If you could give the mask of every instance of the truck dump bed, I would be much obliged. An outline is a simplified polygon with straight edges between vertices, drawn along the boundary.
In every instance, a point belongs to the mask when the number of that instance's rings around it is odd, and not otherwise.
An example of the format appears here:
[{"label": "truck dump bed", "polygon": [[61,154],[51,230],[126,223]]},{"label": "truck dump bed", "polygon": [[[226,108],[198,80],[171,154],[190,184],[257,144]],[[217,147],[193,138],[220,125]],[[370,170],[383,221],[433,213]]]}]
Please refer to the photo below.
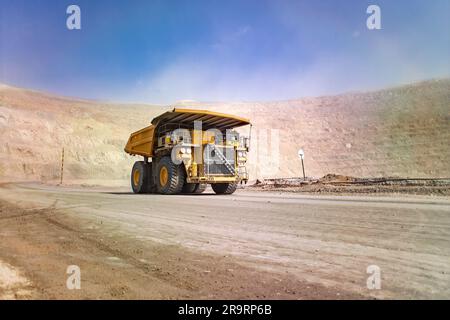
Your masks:
[{"label": "truck dump bed", "polygon": [[184,109],[175,108],[171,111],[168,111],[153,119],[150,126],[149,126],[131,134],[124,150],[129,154],[134,155],[140,155],[146,157],[152,157],[154,143],[157,137],[155,137],[156,131],[159,125],[170,123],[175,123],[187,126],[193,126],[195,121],[202,121],[202,129],[206,130],[214,128],[222,131],[223,130],[230,129],[250,124],[250,120],[243,118],[221,113],[204,110]]},{"label": "truck dump bed", "polygon": [[223,130],[234,128],[250,124],[250,121],[247,119],[231,115],[211,111],[190,109],[182,109],[176,108],[171,111],[166,112],[152,120],[152,124],[156,126],[161,123],[178,123],[193,126],[194,121],[202,121],[202,126],[203,130],[206,130],[214,128],[222,131]]},{"label": "truck dump bed", "polygon": [[154,137],[154,133],[157,126],[151,125],[131,134],[125,147],[124,151],[131,155],[140,155],[146,157],[151,157],[153,153]]}]

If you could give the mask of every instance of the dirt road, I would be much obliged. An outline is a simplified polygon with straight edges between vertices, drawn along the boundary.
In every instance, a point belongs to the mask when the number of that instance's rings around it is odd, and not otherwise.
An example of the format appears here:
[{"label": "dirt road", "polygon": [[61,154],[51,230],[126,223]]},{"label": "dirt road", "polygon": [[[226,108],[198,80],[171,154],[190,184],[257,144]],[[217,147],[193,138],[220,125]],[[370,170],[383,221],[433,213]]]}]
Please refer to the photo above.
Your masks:
[{"label": "dirt road", "polygon": [[[47,186],[36,184],[5,184],[0,187],[0,198],[4,203],[0,218],[1,245],[0,260],[16,267],[33,283],[33,293],[23,297],[66,298],[299,298],[450,298],[450,201],[441,198],[423,197],[405,197],[401,198],[318,196],[242,191],[230,196],[216,196],[208,193],[196,196],[133,195],[126,190],[89,189]],[[82,290],[67,290],[65,268],[70,264],[79,265],[82,272]],[[381,290],[369,290],[366,286],[368,265],[378,265],[381,272]]]}]

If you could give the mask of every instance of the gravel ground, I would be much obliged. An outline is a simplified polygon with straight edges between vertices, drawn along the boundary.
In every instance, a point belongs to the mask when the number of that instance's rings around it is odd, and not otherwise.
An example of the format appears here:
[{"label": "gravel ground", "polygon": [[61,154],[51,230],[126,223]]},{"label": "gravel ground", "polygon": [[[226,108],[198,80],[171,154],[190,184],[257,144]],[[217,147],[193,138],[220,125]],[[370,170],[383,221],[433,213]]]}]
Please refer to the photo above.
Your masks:
[{"label": "gravel ground", "polygon": [[[166,299],[189,298],[268,298],[281,299],[426,298],[450,298],[450,201],[427,196],[387,197],[302,195],[241,190],[230,196],[218,196],[208,193],[198,196],[135,195],[124,189],[59,187],[36,184],[7,184],[0,187],[1,210],[0,229],[2,236],[0,259],[12,266],[33,284],[32,298],[161,298]],[[79,265],[82,273],[82,290],[66,290],[67,265]],[[378,265],[381,271],[381,290],[369,290],[366,285],[368,265]]]}]

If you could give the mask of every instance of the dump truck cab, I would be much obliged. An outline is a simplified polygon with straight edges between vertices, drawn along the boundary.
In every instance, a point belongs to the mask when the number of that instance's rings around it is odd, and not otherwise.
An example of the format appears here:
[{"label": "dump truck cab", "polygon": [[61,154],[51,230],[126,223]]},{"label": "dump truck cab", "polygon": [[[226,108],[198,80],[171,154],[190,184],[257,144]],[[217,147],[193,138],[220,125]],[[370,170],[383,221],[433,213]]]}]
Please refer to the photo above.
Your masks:
[{"label": "dump truck cab", "polygon": [[135,162],[131,174],[131,185],[135,193],[160,193],[165,194],[188,193],[202,193],[210,183],[216,194],[230,194],[235,191],[238,183],[245,183],[249,180],[246,168],[247,156],[250,145],[250,137],[242,136],[235,128],[251,125],[249,120],[244,118],[205,110],[182,109],[176,108],[153,119],[150,126],[132,133],[125,147],[125,152],[130,154],[143,156],[144,160]]}]

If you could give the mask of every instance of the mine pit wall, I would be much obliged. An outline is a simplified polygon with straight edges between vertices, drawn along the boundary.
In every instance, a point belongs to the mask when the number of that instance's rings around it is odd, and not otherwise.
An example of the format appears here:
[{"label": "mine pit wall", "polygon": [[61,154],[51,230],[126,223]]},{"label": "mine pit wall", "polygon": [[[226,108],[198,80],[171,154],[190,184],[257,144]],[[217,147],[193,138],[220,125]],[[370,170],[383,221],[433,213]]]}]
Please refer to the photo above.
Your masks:
[{"label": "mine pit wall", "polygon": [[[301,175],[301,164],[297,154],[299,148],[304,148],[306,175],[320,177],[328,173],[335,173],[352,176],[369,177],[395,176],[402,177],[450,177],[450,168],[448,161],[450,154],[450,81],[438,81],[370,93],[356,94],[264,104],[252,106],[259,115],[253,129],[254,133],[271,127],[279,129],[280,166],[277,174],[271,174],[261,163],[272,161],[266,151],[259,157],[254,153],[250,154],[251,171],[256,172],[258,177],[289,177]],[[243,112],[244,116],[252,118],[250,113]],[[234,109],[245,109],[236,105]]]},{"label": "mine pit wall", "polygon": [[[219,111],[250,118],[254,125],[252,131],[252,149],[249,155],[248,167],[251,180],[261,178],[301,176],[301,165],[296,151],[302,147],[305,151],[305,167],[307,176],[318,177],[331,173],[364,177],[390,176],[424,178],[450,177],[450,167],[447,162],[450,157],[450,80],[435,80],[381,91],[266,103],[188,103],[190,107]],[[60,173],[62,146],[65,150],[64,177],[68,181],[97,180],[116,180],[128,183],[129,175],[133,162],[140,158],[126,155],[123,149],[130,133],[148,125],[151,119],[168,108],[158,106],[109,104],[62,98],[31,91],[2,86],[0,92],[0,181],[34,180],[43,181],[58,181]],[[248,128],[241,128],[241,133],[248,134]],[[271,141],[264,136],[272,137],[274,149],[271,149]],[[187,106],[179,102],[176,106]]]}]

